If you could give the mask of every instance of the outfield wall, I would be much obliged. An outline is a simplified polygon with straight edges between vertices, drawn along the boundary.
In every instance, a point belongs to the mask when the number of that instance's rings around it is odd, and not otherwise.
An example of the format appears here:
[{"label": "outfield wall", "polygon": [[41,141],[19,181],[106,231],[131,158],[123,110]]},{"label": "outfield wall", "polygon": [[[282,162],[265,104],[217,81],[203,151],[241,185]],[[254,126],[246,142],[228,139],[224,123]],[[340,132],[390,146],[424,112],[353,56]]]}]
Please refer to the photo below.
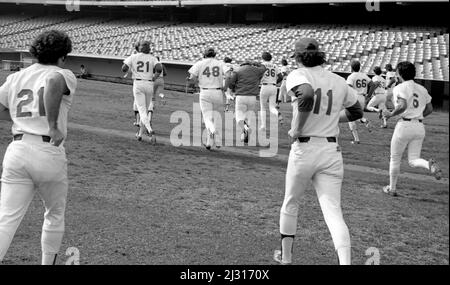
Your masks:
[{"label": "outfield wall", "polygon": [[[127,84],[133,83],[130,77],[124,79],[121,69],[123,58],[118,57],[95,55],[70,55],[67,60],[66,67],[71,70],[76,74],[80,72],[80,65],[85,65],[92,79]],[[186,78],[188,74],[188,69],[192,66],[192,62],[166,61],[162,60],[169,74],[165,77],[166,89],[181,91],[185,91]],[[432,101],[434,108],[442,110],[449,111],[449,82],[445,81],[418,79],[416,81],[426,87],[433,99]],[[27,51],[0,51],[0,61],[8,60],[13,61],[30,62],[34,60]],[[349,73],[337,73],[346,78]]]}]

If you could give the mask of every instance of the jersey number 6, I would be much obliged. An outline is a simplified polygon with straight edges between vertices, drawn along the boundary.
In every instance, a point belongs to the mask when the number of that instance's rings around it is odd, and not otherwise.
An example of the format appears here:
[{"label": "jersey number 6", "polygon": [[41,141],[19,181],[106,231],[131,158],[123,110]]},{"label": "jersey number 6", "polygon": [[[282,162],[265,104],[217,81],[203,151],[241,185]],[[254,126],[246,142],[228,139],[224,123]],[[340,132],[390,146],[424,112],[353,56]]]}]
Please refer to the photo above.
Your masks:
[{"label": "jersey number 6", "polygon": [[[19,98],[25,97],[25,99],[19,102],[17,106],[17,110],[16,115],[17,118],[22,117],[31,117],[33,113],[29,112],[24,112],[22,109],[23,107],[28,105],[32,103],[34,99],[33,91],[29,89],[22,89],[17,96]],[[39,116],[44,116],[46,115],[43,97],[44,93],[44,87],[41,87],[38,92],[38,100],[39,112]]]}]

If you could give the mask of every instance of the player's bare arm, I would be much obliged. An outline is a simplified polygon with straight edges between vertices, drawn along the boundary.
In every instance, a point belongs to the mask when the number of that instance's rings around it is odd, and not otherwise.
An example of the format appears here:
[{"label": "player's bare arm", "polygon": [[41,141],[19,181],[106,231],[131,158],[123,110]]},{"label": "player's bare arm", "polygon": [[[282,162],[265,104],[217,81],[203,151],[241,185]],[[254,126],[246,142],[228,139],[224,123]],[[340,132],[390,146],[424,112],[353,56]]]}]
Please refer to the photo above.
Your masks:
[{"label": "player's bare arm", "polygon": [[397,104],[395,108],[392,112],[387,111],[386,110],[384,115],[386,118],[387,119],[394,116],[398,115],[402,113],[406,110],[407,106],[407,103],[405,99],[403,98],[398,98],[397,100]]},{"label": "player's bare arm", "polygon": [[11,121],[10,112],[9,114],[9,109],[4,106],[4,105],[0,103],[0,120],[9,121]]},{"label": "player's bare arm", "polygon": [[47,119],[49,126],[49,136],[51,137],[53,145],[58,146],[61,144],[64,139],[64,135],[58,128],[57,124],[61,102],[63,95],[69,95],[70,93],[64,78],[61,74],[55,72],[50,75],[46,80],[46,85],[47,87],[44,91],[44,104],[46,112]]},{"label": "player's bare arm", "polygon": [[348,122],[352,122],[362,118],[364,113],[361,105],[358,100],[357,102],[353,105],[347,108],[341,112],[339,120],[340,123]]}]

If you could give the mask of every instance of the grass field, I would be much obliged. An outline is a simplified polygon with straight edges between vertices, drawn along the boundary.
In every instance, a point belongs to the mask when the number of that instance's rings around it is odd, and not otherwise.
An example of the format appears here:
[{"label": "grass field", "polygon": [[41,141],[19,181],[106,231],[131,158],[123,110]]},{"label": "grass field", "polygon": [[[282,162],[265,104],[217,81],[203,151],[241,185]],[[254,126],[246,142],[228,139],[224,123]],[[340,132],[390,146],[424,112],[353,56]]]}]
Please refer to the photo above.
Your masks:
[{"label": "grass field", "polygon": [[[178,109],[192,113],[192,102],[198,98],[175,92],[167,92],[167,105],[157,105],[154,127],[158,135],[158,145],[136,142],[134,135],[131,86],[110,83],[80,80],[70,117],[69,135],[65,146],[69,162],[69,191],[66,218],[66,230],[59,263],[63,265],[68,256],[63,256],[67,247],[79,248],[81,264],[273,264],[272,257],[273,250],[279,247],[278,221],[280,208],[284,194],[285,158],[289,151],[286,135],[288,128],[287,123],[279,129],[279,155],[271,158],[260,158],[254,154],[254,147],[224,148],[210,152],[200,147],[174,147],[167,143],[170,132],[175,125],[169,123],[170,114]],[[368,257],[364,254],[369,247],[379,248],[381,264],[449,264],[449,187],[448,183],[449,143],[449,113],[434,113],[425,121],[427,132],[422,154],[424,158],[434,157],[442,166],[445,178],[440,183],[426,177],[427,173],[409,167],[404,156],[398,188],[400,196],[395,198],[382,194],[380,189],[388,183],[389,145],[395,122],[390,120],[388,129],[374,128],[371,134],[361,126],[361,145],[353,146],[347,125],[342,125],[340,141],[346,166],[342,195],[343,212],[350,230],[354,264],[364,264]],[[335,264],[336,260],[330,235],[325,225],[315,193],[311,187],[301,205],[298,231],[294,251],[294,264]],[[40,262],[40,234],[43,217],[43,207],[36,197],[21,225],[5,258],[5,264],[36,264]],[[11,137],[9,122],[0,122],[0,152],[2,157]],[[290,119],[290,105],[284,104],[281,109],[288,123]],[[7,73],[0,71],[0,83],[4,82]],[[368,113],[368,117],[375,120],[375,114]]]}]

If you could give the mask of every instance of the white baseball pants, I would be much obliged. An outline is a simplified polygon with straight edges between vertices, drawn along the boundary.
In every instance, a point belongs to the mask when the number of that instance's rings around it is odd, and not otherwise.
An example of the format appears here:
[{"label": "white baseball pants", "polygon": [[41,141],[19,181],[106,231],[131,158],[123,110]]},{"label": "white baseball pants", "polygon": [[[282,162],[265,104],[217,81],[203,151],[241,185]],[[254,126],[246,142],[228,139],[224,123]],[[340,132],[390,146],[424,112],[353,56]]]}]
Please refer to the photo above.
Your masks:
[{"label": "white baseball pants", "polygon": [[334,245],[336,250],[347,248],[351,247],[349,232],[341,210],[341,187],[344,173],[342,155],[337,143],[328,142],[325,138],[313,138],[307,143],[301,143],[297,141],[292,144],[289,156],[286,177],[285,194],[283,203],[280,213],[280,233],[286,235],[295,235],[297,230],[297,221],[298,217],[299,203],[311,182],[316,191],[325,221],[331,234]]},{"label": "white baseball pants", "polygon": [[[367,109],[371,111],[380,112],[378,111],[385,110],[386,108],[386,94],[375,94],[377,95],[373,96],[367,105]],[[374,108],[377,106],[379,108]]]},{"label": "white baseball pants", "polygon": [[0,261],[4,258],[17,229],[23,218],[36,192],[38,193],[44,203],[45,211],[41,242],[43,254],[57,254],[60,248],[65,227],[64,218],[68,187],[66,154],[63,147],[57,147],[42,141],[42,136],[28,135],[24,134],[22,140],[11,142],[5,153],[1,181],[0,212]]},{"label": "white baseball pants", "polygon": [[390,174],[390,187],[392,191],[396,190],[397,181],[400,173],[400,165],[404,150],[408,147],[408,157],[409,165],[414,168],[423,168],[429,170],[429,161],[420,158],[422,145],[425,135],[425,129],[423,124],[417,120],[407,121],[401,119],[397,122],[391,141]]},{"label": "white baseball pants", "polygon": [[139,113],[140,118],[141,122],[141,128],[140,132],[142,136],[142,134],[146,128],[149,132],[153,130],[152,129],[150,123],[151,119],[147,111],[153,111],[153,102],[152,102],[154,87],[153,82],[149,81],[139,80],[135,80],[133,84],[133,93],[137,109]]},{"label": "white baseball pants", "polygon": [[274,115],[278,117],[278,111],[276,107],[276,103],[277,87],[274,85],[263,85],[261,86],[260,95],[260,127],[265,129],[266,125],[266,112],[267,108],[269,108],[269,112]]},{"label": "white baseball pants", "polygon": [[[256,97],[254,96],[246,96],[238,95],[237,97],[236,95],[235,110],[235,115],[236,121],[238,124],[242,122],[242,124],[247,119],[248,119],[253,116],[248,116],[248,112],[253,112],[255,111],[256,101]],[[256,116],[253,117],[256,118]]]},{"label": "white baseball pants", "polygon": [[200,107],[205,125],[206,129],[212,134],[216,133],[217,130],[215,121],[221,119],[221,114],[223,111],[223,91],[218,89],[201,89],[200,92],[199,99]]}]

